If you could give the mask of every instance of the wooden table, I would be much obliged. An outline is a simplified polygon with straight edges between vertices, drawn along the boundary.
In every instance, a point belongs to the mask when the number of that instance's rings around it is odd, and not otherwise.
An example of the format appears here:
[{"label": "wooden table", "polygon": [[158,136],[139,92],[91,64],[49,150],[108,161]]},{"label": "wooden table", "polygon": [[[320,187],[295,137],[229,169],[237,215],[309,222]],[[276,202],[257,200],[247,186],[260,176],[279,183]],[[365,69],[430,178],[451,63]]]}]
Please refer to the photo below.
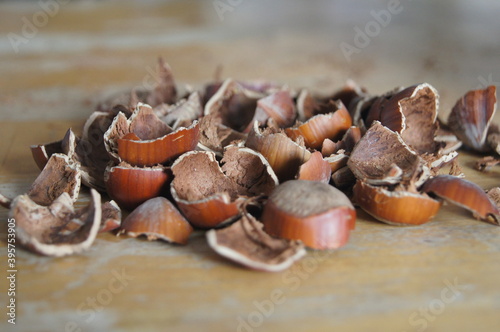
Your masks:
[{"label": "wooden table", "polygon": [[[444,119],[457,98],[470,89],[500,80],[498,2],[486,0],[472,3],[461,1],[419,2],[401,1],[400,11],[390,16],[391,21],[347,62],[340,48],[342,41],[355,46],[356,28],[364,29],[376,22],[371,11],[390,10],[386,2],[317,1],[319,2],[244,1],[223,13],[221,21],[212,1],[80,2],[59,5],[26,43],[20,43],[16,54],[7,38],[0,41],[1,62],[0,67],[0,134],[0,191],[11,196],[24,193],[39,172],[31,157],[28,145],[59,140],[69,126],[78,130],[99,99],[114,92],[136,86],[147,86],[158,55],[166,56],[179,82],[199,86],[211,79],[217,65],[223,65],[223,76],[244,79],[262,78],[326,93],[340,87],[347,78],[353,78],[374,93],[381,93],[399,85],[408,85],[423,81],[433,84],[441,93],[441,115]],[[474,220],[468,212],[445,205],[432,222],[418,227],[395,227],[379,223],[359,210],[357,226],[348,245],[338,251],[312,252],[287,272],[271,274],[249,271],[220,258],[207,246],[203,232],[194,233],[186,247],[102,234],[89,251],[77,256],[54,258],[38,256],[21,249],[17,249],[16,326],[9,325],[3,312],[0,327],[1,331],[409,331],[500,331],[500,228]],[[40,3],[0,3],[0,32],[22,36],[25,22],[43,22]],[[459,159],[467,177],[486,189],[499,185],[499,170],[483,175],[471,168],[478,156],[461,152]],[[0,211],[1,260],[6,263],[7,210]],[[5,312],[8,284],[4,276],[0,284],[0,298]]]}]

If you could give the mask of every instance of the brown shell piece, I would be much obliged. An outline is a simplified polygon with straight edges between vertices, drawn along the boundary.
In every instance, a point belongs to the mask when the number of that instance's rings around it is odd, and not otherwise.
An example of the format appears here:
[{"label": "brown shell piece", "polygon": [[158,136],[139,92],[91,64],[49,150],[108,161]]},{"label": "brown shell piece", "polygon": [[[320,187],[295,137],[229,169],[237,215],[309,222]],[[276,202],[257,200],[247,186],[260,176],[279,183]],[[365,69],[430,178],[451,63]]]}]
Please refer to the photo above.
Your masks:
[{"label": "brown shell piece", "polygon": [[365,211],[376,219],[385,223],[393,225],[419,225],[430,221],[437,213],[441,205],[441,202],[433,199],[426,195],[411,191],[397,190],[399,191],[391,191],[383,187],[371,185],[362,181],[358,180],[353,189],[354,201]]},{"label": "brown shell piece", "polygon": [[186,152],[194,150],[198,144],[199,136],[199,126],[196,120],[190,127],[186,128],[182,127],[162,137],[151,140],[146,140],[126,139],[124,138],[118,139],[118,154],[122,160],[136,166],[152,166],[156,164],[162,164],[174,159]]},{"label": "brown shell piece", "polygon": [[322,144],[321,152],[324,157],[327,157],[333,154],[338,150],[337,148],[337,144],[328,138],[324,140]]},{"label": "brown shell piece", "polygon": [[49,159],[54,153],[60,153],[70,155],[74,152],[75,145],[77,140],[75,135],[71,129],[68,129],[63,139],[55,142],[39,145],[34,145],[30,146],[33,158],[40,170],[43,170]]},{"label": "brown shell piece", "polygon": [[150,167],[134,167],[123,162],[116,166],[108,167],[105,174],[106,189],[109,196],[118,203],[119,206],[130,211],[147,200],[151,198],[168,194],[168,190],[172,175],[169,168],[160,166]]},{"label": "brown shell piece", "polygon": [[192,225],[202,228],[211,228],[235,219],[239,214],[238,207],[240,203],[237,199],[237,190],[236,185],[228,178],[224,174],[215,158],[215,154],[211,152],[193,151],[185,154],[178,158],[172,166],[174,177],[171,186],[171,193],[179,208],[183,213]]},{"label": "brown shell piece", "polygon": [[500,209],[500,187],[494,187],[494,188],[487,190],[486,193],[487,195],[494,204]]},{"label": "brown shell piece", "polygon": [[205,106],[204,115],[216,113],[220,114],[223,125],[242,133],[251,123],[252,119],[254,116],[257,105],[257,101],[263,97],[263,94],[247,89],[237,82],[231,79],[227,79],[214,95],[210,99]]},{"label": "brown shell piece", "polygon": [[334,152],[335,153],[339,151],[343,149],[344,153],[350,154],[363,135],[360,128],[353,126],[351,126],[346,132],[342,138],[339,142],[337,142]]},{"label": "brown shell piece", "polygon": [[198,151],[188,152],[177,159],[171,167],[174,174],[174,179],[171,185],[171,192],[179,207],[188,220],[196,227],[205,228],[211,228],[235,219],[239,214],[238,208],[246,197],[263,194],[269,194],[278,183],[277,179],[269,165],[261,155],[247,148],[229,147],[222,160],[224,166],[220,167],[213,152]]},{"label": "brown shell piece", "polygon": [[329,162],[323,158],[321,152],[316,151],[311,154],[311,156],[308,161],[301,165],[298,172],[297,179],[303,180],[318,181],[326,183],[329,183],[332,171]]},{"label": "brown shell piece", "polygon": [[315,115],[319,106],[319,105],[311,94],[308,90],[304,89],[299,94],[297,98],[297,113],[299,121],[305,121]]},{"label": "brown shell piece", "polygon": [[157,197],[146,201],[131,212],[125,219],[122,224],[120,233],[125,233],[130,236],[135,237],[145,235],[149,241],[160,239],[169,242],[180,244],[186,244],[193,229],[188,222],[175,207],[170,201],[163,197]]},{"label": "brown shell piece", "polygon": [[101,199],[98,192],[91,188],[90,195],[90,202],[87,206],[75,211],[69,194],[64,193],[49,206],[41,206],[32,201],[27,195],[21,195],[13,200],[9,217],[16,219],[16,239],[20,244],[37,253],[50,256],[62,256],[79,253],[90,248],[96,237],[101,223]]},{"label": "brown shell piece", "polygon": [[224,155],[221,161],[222,165],[221,169],[225,175],[235,183],[239,195],[246,196],[269,195],[279,182],[273,170],[265,158],[259,153],[249,148],[234,146],[227,146],[224,152]]},{"label": "brown shell piece", "polygon": [[283,128],[290,126],[295,122],[296,114],[294,103],[290,95],[290,92],[285,90],[281,90],[267,96],[258,100],[253,119],[249,123],[247,127],[244,131],[249,132],[256,120],[261,125],[266,124],[267,120],[271,118],[273,119],[278,127]]},{"label": "brown shell piece", "polygon": [[245,143],[246,146],[262,154],[269,163],[276,174],[280,182],[292,179],[296,176],[300,166],[308,160],[310,159],[311,153],[302,145],[300,145],[293,141],[283,133],[276,133],[268,131],[261,132],[256,122],[253,129],[250,133]]},{"label": "brown shell piece", "polygon": [[120,227],[122,221],[122,217],[121,210],[115,201],[111,200],[104,203],[101,207],[102,212],[101,215],[101,225],[99,230],[99,234],[100,233],[108,232],[116,229]]},{"label": "brown shell piece", "polygon": [[206,235],[209,246],[220,255],[232,261],[244,266],[252,269],[270,272],[278,272],[286,269],[306,254],[303,244],[299,241],[272,238],[262,230],[263,225],[248,214],[244,214],[240,219],[231,225],[225,228],[217,230],[209,230]]},{"label": "brown shell piece", "polygon": [[498,154],[500,155],[500,129],[498,125],[493,123],[491,123],[488,129],[486,141],[486,144],[494,151]]},{"label": "brown shell piece", "polygon": [[[113,121],[114,117],[122,111],[124,107],[117,106],[106,112],[93,112],[87,120],[84,126],[81,139],[77,140],[75,145],[73,158],[80,163],[82,172],[82,183],[89,187],[102,191],[105,191],[104,178],[104,173],[107,166],[111,159],[107,151],[104,140],[104,134],[109,128]],[[66,154],[72,156],[72,154],[65,151]],[[69,147],[70,152],[73,149]]]},{"label": "brown shell piece", "polygon": [[174,79],[171,68],[164,60],[162,57],[159,57],[158,62],[158,67],[157,71],[158,75],[157,79],[157,83],[153,90],[147,97],[146,103],[150,105],[155,106],[163,103],[168,104],[172,104],[176,102],[177,96],[177,92]]},{"label": "brown shell piece", "polygon": [[340,100],[349,109],[351,104],[362,98],[364,98],[368,96],[366,88],[359,86],[356,82],[351,79],[348,79],[343,87],[327,98],[333,100]]},{"label": "brown shell piece", "polygon": [[342,150],[340,154],[350,154],[354,147],[361,138],[362,134],[360,128],[353,126],[351,126],[346,132],[340,141],[336,142],[336,143],[329,139],[325,139],[323,142],[321,151],[323,156],[327,157],[338,152]]},{"label": "brown shell piece", "polygon": [[340,101],[338,102],[331,102],[331,107],[335,110],[329,113],[315,115],[304,123],[298,123],[294,128],[285,128],[285,133],[295,141],[298,137],[303,137],[306,147],[313,149],[321,149],[321,146],[324,140],[328,138],[335,141],[341,137],[349,128],[352,124],[352,121],[348,111]]},{"label": "brown shell piece", "polygon": [[316,249],[332,249],[341,247],[347,243],[350,231],[355,227],[356,212],[349,199],[339,190],[327,184],[315,181],[291,180],[283,183],[274,190],[265,204],[261,219],[264,224],[264,229],[269,235],[292,240],[300,240],[308,247]]},{"label": "brown shell piece", "polygon": [[421,165],[421,159],[404,143],[399,134],[380,124],[377,120],[359,141],[352,152],[348,161],[348,165],[357,178],[371,184],[379,185],[390,184],[395,184],[404,181],[410,181],[418,171]]},{"label": "brown shell piece", "polygon": [[54,142],[40,145],[33,145],[30,147],[33,158],[40,170],[44,168],[48,160],[52,154],[57,153],[63,153],[61,143],[62,145],[62,140]]},{"label": "brown shell piece", "polygon": [[353,187],[356,182],[356,178],[348,166],[344,166],[333,172],[331,177],[333,185],[337,188],[338,188],[345,192],[348,191],[350,192],[352,187]]},{"label": "brown shell piece", "polygon": [[486,141],[489,127],[494,115],[496,111],[496,86],[490,86],[482,90],[473,90],[468,92],[461,98],[456,103],[448,117],[448,125],[456,136],[462,141],[464,145],[470,148],[481,152],[485,152],[491,150],[491,148]]},{"label": "brown shell piece", "polygon": [[133,133],[139,138],[143,140],[150,140],[167,135],[173,131],[167,124],[160,120],[150,105],[139,103],[136,107],[129,119],[123,112],[119,112],[113,119],[111,124],[103,136],[106,149],[112,158],[117,162],[121,161],[117,153],[118,145],[118,139],[122,138],[128,134]]},{"label": "brown shell piece", "polygon": [[499,164],[500,164],[500,159],[496,159],[495,157],[491,156],[486,156],[476,161],[474,168],[482,172],[486,172],[490,171],[493,167]]},{"label": "brown shell piece", "polygon": [[[123,113],[119,113],[108,130],[104,135],[107,150],[117,163],[122,160],[135,166],[151,166],[163,163],[176,158],[184,152],[193,150],[197,145],[199,137],[199,127],[197,121],[193,122],[189,128],[181,127],[174,131],[169,126],[159,119],[149,105],[139,104],[129,120]],[[130,137],[131,132],[136,136]]]},{"label": "brown shell piece", "polygon": [[7,197],[0,193],[0,206],[1,206],[8,209],[8,207],[9,209],[12,202],[12,199],[8,197]]},{"label": "brown shell piece", "polygon": [[327,161],[330,166],[330,167],[332,174],[336,172],[338,170],[346,166],[348,161],[349,157],[348,155],[344,154],[342,150],[339,151],[339,152],[323,159]]},{"label": "brown shell piece", "polygon": [[81,184],[81,177],[79,165],[75,163],[66,155],[58,153],[54,153],[50,158],[42,171],[32,184],[27,194],[36,204],[45,206],[49,205],[64,192],[68,193],[73,202],[77,200]]},{"label": "brown shell piece", "polygon": [[222,122],[222,116],[218,113],[214,113],[203,116],[200,120],[200,128],[199,147],[204,150],[211,151],[222,155],[224,148],[234,142],[246,139],[247,135],[236,131],[226,126]]},{"label": "brown shell piece", "polygon": [[401,134],[404,141],[413,149],[419,153],[432,153],[436,151],[436,144],[434,140],[438,126],[436,121],[439,104],[439,94],[430,84],[424,83],[404,89],[393,97],[395,99],[399,98],[398,103],[399,108],[405,119],[405,127]]},{"label": "brown shell piece", "polygon": [[201,100],[198,92],[193,92],[185,99],[183,99],[174,105],[162,104],[154,108],[155,113],[159,116],[162,121],[174,129],[181,127],[188,127],[195,120],[199,119],[203,114],[203,108],[201,104]]},{"label": "brown shell piece", "polygon": [[452,204],[462,207],[472,212],[475,217],[481,220],[489,222],[496,225],[499,225],[500,215],[500,210],[489,198],[487,194],[476,184],[467,180],[448,175],[439,175],[426,181],[421,190],[427,193],[431,193],[447,201]]}]

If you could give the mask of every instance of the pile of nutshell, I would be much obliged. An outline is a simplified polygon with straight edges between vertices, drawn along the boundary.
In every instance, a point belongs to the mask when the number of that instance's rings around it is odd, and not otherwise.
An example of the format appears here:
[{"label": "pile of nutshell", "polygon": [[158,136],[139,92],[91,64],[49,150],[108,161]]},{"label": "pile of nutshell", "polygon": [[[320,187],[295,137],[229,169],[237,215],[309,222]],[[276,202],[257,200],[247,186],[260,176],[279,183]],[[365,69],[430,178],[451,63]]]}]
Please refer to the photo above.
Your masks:
[{"label": "pile of nutshell", "polygon": [[[439,95],[435,88],[426,83],[395,89],[382,95],[372,95],[352,82],[328,96],[319,96],[306,89],[296,89],[262,81],[213,80],[198,91],[188,87],[181,96],[169,65],[159,59],[157,84],[153,89],[123,93],[100,103],[85,123],[80,138],[70,128],[62,140],[31,147],[32,154],[41,171],[28,192],[13,199],[0,195],[1,204],[10,209],[10,216],[16,220],[17,239],[26,248],[42,255],[61,256],[79,253],[90,248],[99,232],[109,232],[185,245],[194,229],[206,231],[208,245],[219,254],[246,267],[267,271],[281,271],[306,254],[306,247],[318,250],[336,249],[346,244],[356,223],[356,205],[381,222],[397,225],[420,225],[430,221],[446,201],[470,210],[475,218],[498,226],[500,218],[499,202],[500,188],[485,191],[465,178],[457,162],[458,150],[461,146],[486,154],[476,165],[479,170],[487,170],[499,162],[495,155],[500,154],[500,129],[491,122],[496,109],[496,88],[492,86],[468,92],[458,99],[445,124],[438,119]],[[73,206],[79,196],[81,184],[91,189],[89,204],[81,208]],[[101,197],[110,197],[104,204]]]}]

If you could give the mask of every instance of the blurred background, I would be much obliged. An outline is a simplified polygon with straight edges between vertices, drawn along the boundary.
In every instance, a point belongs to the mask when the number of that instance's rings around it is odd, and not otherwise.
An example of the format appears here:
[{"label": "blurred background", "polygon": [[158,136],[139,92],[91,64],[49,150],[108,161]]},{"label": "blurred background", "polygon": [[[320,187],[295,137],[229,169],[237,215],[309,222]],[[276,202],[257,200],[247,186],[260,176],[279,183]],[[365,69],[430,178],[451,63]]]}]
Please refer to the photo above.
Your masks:
[{"label": "blurred background", "polygon": [[458,97],[470,89],[500,82],[500,19],[500,1],[491,0],[468,1],[464,0],[421,1],[413,0],[369,1],[331,0],[302,1],[296,0],[246,0],[96,1],[41,0],[37,1],[0,1],[0,104],[0,120],[83,119],[91,112],[97,100],[116,91],[152,83],[157,56],[164,56],[171,66],[179,83],[200,86],[213,78],[217,66],[222,66],[222,78],[263,79],[328,93],[342,86],[347,79],[353,79],[373,93],[381,93],[400,85],[404,86],[426,81],[435,86],[441,94],[441,112],[447,113]]}]

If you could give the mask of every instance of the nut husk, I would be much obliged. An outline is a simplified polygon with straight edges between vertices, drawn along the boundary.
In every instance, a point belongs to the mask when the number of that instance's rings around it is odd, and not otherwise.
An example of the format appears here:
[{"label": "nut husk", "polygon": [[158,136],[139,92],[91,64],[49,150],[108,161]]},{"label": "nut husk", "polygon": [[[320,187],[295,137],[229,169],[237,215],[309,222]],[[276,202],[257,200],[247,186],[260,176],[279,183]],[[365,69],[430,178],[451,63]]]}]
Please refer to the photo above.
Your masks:
[{"label": "nut husk", "polygon": [[213,229],[208,231],[206,235],[209,246],[220,255],[232,261],[252,269],[273,272],[281,271],[286,269],[306,254],[303,244],[299,241],[272,238],[262,230],[263,225],[245,212],[240,219],[229,226],[225,228],[217,230]]},{"label": "nut husk", "polygon": [[16,219],[16,238],[22,245],[35,252],[50,256],[62,256],[79,253],[90,248],[95,239],[101,224],[101,199],[99,193],[93,189],[90,190],[91,198],[89,204],[85,207],[75,211],[70,196],[65,192],[48,206],[42,206],[35,203],[26,195],[17,196],[12,203],[9,217]]},{"label": "nut husk", "polygon": [[280,184],[273,192],[265,204],[261,219],[264,224],[264,230],[270,235],[293,240],[300,240],[308,247],[316,249],[332,249],[341,247],[347,243],[350,231],[355,227],[356,212],[350,200],[339,190],[327,184],[315,181],[291,180]]},{"label": "nut husk", "polygon": [[188,222],[175,207],[170,201],[163,197],[157,197],[148,200],[132,211],[125,219],[122,224],[120,233],[125,233],[130,236],[135,237],[145,235],[149,241],[159,239],[179,244],[186,244],[190,235],[193,230]]}]

